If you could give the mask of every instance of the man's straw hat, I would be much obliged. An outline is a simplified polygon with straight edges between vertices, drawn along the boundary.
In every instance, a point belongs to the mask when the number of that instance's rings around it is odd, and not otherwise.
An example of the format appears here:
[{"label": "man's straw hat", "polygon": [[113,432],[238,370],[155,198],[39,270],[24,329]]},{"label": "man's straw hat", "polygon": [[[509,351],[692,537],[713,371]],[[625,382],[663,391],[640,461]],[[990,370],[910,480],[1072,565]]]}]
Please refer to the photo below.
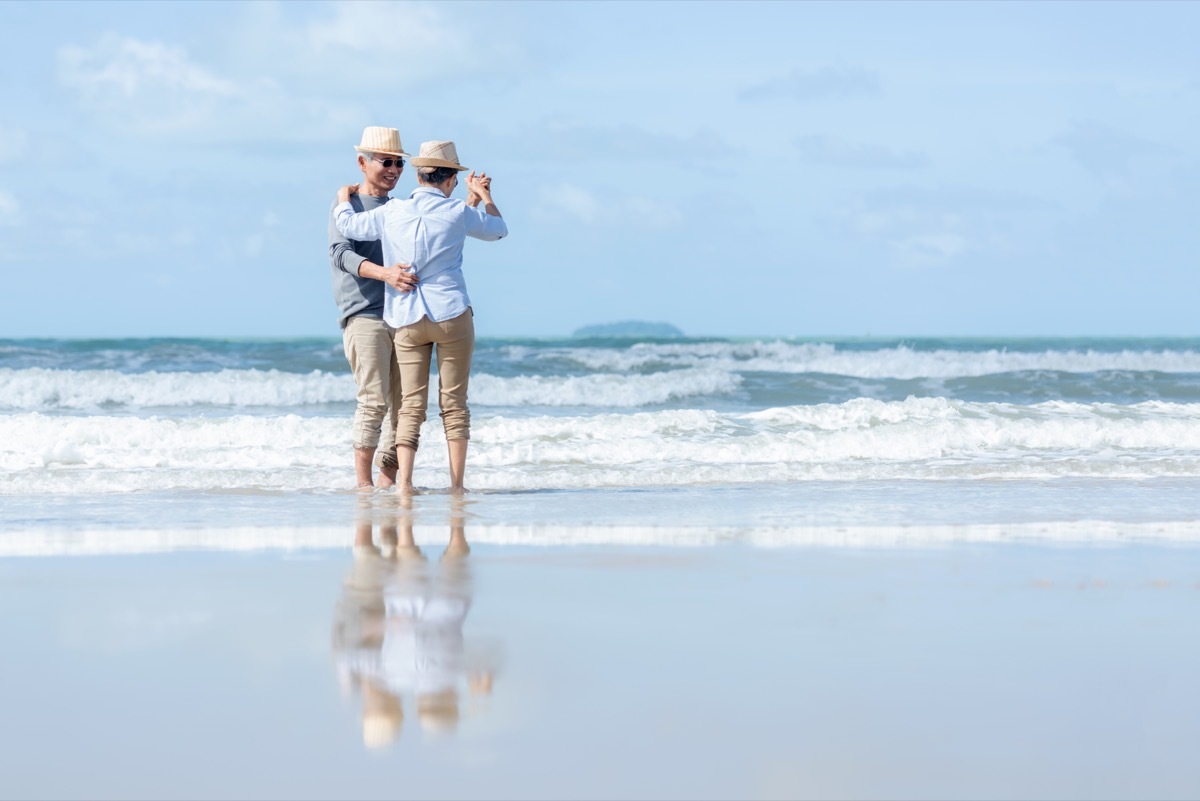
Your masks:
[{"label": "man's straw hat", "polygon": [[361,144],[354,147],[357,152],[407,157],[411,155],[403,151],[398,129],[375,126],[364,127]]},{"label": "man's straw hat", "polygon": [[421,144],[418,156],[410,159],[410,163],[415,167],[444,167],[464,171],[468,169],[460,164],[455,146],[452,141],[428,141]]}]

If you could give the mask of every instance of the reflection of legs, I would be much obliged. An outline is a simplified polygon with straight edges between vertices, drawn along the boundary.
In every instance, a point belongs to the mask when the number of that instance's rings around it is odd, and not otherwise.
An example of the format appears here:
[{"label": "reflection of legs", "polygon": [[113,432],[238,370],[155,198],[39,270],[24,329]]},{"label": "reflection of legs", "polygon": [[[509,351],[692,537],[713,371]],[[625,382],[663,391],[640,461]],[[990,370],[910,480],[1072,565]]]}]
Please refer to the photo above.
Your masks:
[{"label": "reflection of legs", "polygon": [[370,520],[362,520],[357,522],[353,549],[355,554],[359,555],[376,552],[372,536],[373,532]]},{"label": "reflection of legs", "polygon": [[451,491],[462,491],[463,487],[470,423],[469,409],[467,404],[468,386],[475,339],[472,311],[468,309],[465,313],[451,320],[438,324],[439,330],[437,353],[439,376],[439,403],[447,442]]},{"label": "reflection of legs", "polygon": [[370,748],[381,748],[398,738],[403,721],[403,712],[400,699],[386,690],[376,686],[373,682],[367,681],[363,686],[363,734],[364,744]]},{"label": "reflection of legs", "polygon": [[397,545],[395,551],[396,559],[401,562],[425,560],[425,556],[415,542],[412,526],[411,519],[406,519],[399,524],[398,529]]},{"label": "reflection of legs", "polygon": [[355,458],[356,483],[360,487],[373,486],[372,461],[379,442],[384,419],[388,413],[389,396],[391,391],[393,366],[391,329],[378,319],[357,315],[349,320],[343,334],[344,351],[350,365],[357,387],[357,404],[354,418],[353,439]]},{"label": "reflection of legs", "polygon": [[393,524],[390,525],[385,523],[380,525],[378,546],[382,557],[389,558],[395,554],[397,545],[397,527]]},{"label": "reflection of legs", "polygon": [[402,491],[411,491],[413,467],[420,436],[420,429],[426,418],[430,366],[433,348],[432,341],[425,335],[424,326],[427,320],[397,329],[395,339],[395,358],[400,377],[401,400],[396,427],[397,484]]},{"label": "reflection of legs", "polygon": [[446,548],[442,556],[442,560],[461,558],[467,556],[470,551],[469,545],[465,537],[464,527],[460,518],[456,523],[452,521],[450,532],[450,537]]},{"label": "reflection of legs", "polygon": [[445,550],[442,555],[443,561],[460,559],[467,556],[470,551],[465,535],[464,525],[465,517],[464,500],[460,497],[451,499],[451,511],[449,523],[450,532],[449,541]]}]

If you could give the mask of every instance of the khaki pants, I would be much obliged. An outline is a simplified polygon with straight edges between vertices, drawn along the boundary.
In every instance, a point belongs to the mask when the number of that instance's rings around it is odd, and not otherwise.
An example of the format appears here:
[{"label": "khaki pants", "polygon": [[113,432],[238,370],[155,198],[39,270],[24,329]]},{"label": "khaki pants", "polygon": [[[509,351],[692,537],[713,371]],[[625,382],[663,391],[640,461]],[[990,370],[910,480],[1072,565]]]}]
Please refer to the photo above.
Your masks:
[{"label": "khaki pants", "polygon": [[349,319],[343,333],[344,350],[357,386],[357,403],[353,427],[353,443],[355,448],[368,449],[380,447],[381,454],[394,453],[396,401],[399,397],[399,372],[394,368],[393,347],[393,329],[379,319],[360,315]]},{"label": "khaki pants", "polygon": [[469,439],[470,417],[467,401],[467,391],[475,338],[472,309],[468,310],[461,315],[445,322],[433,322],[427,317],[414,324],[396,329],[394,342],[395,358],[399,368],[402,397],[396,425],[396,443],[417,449],[422,425],[426,418],[431,362],[435,344],[439,378],[439,404],[447,440]]}]

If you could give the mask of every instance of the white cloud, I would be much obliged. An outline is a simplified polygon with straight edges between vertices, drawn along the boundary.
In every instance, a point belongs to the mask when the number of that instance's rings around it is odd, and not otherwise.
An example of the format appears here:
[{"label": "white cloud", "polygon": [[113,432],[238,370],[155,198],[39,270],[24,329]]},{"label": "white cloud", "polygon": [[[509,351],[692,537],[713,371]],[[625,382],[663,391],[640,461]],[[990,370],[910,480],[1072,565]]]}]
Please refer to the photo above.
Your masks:
[{"label": "white cloud", "polygon": [[666,228],[683,223],[683,214],[670,204],[640,196],[611,197],[602,199],[585,189],[567,183],[545,187],[541,190],[535,210],[535,215],[542,220],[556,222],[565,219],[592,226],[628,225],[653,228]]},{"label": "white cloud", "polygon": [[461,38],[461,30],[447,22],[437,7],[411,2],[385,2],[355,0],[333,4],[334,17],[312,22],[304,27],[303,32],[309,46],[318,52],[343,49],[376,56],[380,55],[380,37],[388,37],[388,57],[414,61],[430,56],[440,63],[449,56],[459,55],[471,44]]},{"label": "white cloud", "polygon": [[87,43],[62,46],[58,51],[58,79],[99,127],[118,132],[131,140],[164,141],[164,133],[179,145],[301,142],[324,141],[360,127],[382,105],[407,115],[427,95],[450,97],[454,80],[477,80],[498,74],[500,67],[523,63],[518,46],[496,41],[454,19],[458,14],[434,3],[348,2],[324,4],[253,3],[232,7],[228,35],[204,50],[205,59],[174,42],[108,34]]},{"label": "white cloud", "polygon": [[98,116],[103,123],[122,132],[150,137],[219,128],[231,109],[246,105],[252,87],[218,75],[215,71],[190,59],[185,50],[161,42],[105,35],[88,48],[70,44],[58,50],[58,79],[63,86],[75,92],[84,108]]},{"label": "white cloud", "polygon": [[167,91],[198,95],[239,95],[238,84],[219,77],[203,67],[190,61],[184,49],[157,42],[148,42],[126,37],[106,36],[90,48],[71,46],[61,48],[58,55],[60,80],[64,85],[92,95],[114,93],[130,98]]},{"label": "white cloud", "polygon": [[910,169],[928,165],[928,158],[923,154],[906,151],[897,151],[878,145],[852,142],[843,138],[824,135],[803,135],[795,139],[795,144],[804,159],[812,163],[838,167],[861,168]]},{"label": "white cloud", "polygon": [[259,71],[276,75],[289,86],[304,81],[305,91],[334,92],[342,96],[355,93],[394,94],[398,88],[442,90],[442,97],[451,97],[448,83],[457,78],[488,79],[525,64],[528,58],[519,42],[494,37],[474,23],[475,16],[455,5],[432,3],[355,0],[303,7],[317,10],[300,20],[288,4],[249,4],[243,27],[235,39],[239,59]]},{"label": "white cloud", "polygon": [[852,67],[825,67],[820,69],[807,71],[796,69],[787,75],[773,78],[744,89],[739,96],[744,100],[785,99],[801,101],[809,101],[827,98],[840,98],[877,95],[882,93],[882,85],[878,74],[864,68]]},{"label": "white cloud", "polygon": [[900,267],[929,267],[951,265],[971,256],[1010,251],[1018,230],[1027,236],[1030,230],[1054,218],[1054,210],[1049,204],[1034,198],[967,188],[931,188],[906,187],[877,192],[859,199],[835,215],[835,220],[851,233],[866,241],[882,246]]},{"label": "white cloud", "polygon": [[599,201],[590,193],[578,187],[565,184],[542,188],[539,199],[539,216],[552,219],[562,216],[569,217],[588,225],[598,224],[605,214]]}]

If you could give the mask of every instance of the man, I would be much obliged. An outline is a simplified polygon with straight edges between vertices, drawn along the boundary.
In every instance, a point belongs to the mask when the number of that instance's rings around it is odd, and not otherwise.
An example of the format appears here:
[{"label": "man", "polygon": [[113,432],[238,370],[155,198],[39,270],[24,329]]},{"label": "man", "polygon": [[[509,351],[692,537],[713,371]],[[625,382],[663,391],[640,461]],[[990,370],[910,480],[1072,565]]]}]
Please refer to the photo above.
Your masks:
[{"label": "man", "polygon": [[[357,387],[357,404],[354,417],[353,438],[356,481],[358,488],[374,486],[372,464],[376,451],[380,451],[380,487],[394,486],[396,470],[395,449],[395,399],[399,398],[399,375],[393,359],[393,330],[382,321],[386,282],[402,292],[410,291],[418,279],[401,264],[384,267],[380,240],[354,242],[340,233],[333,219],[336,199],[331,207],[328,230],[334,299],[338,306],[344,347]],[[403,170],[405,156],[397,129],[374,126],[365,127],[360,145],[356,146],[358,167],[365,176],[351,202],[358,211],[369,210],[386,204]]]}]

